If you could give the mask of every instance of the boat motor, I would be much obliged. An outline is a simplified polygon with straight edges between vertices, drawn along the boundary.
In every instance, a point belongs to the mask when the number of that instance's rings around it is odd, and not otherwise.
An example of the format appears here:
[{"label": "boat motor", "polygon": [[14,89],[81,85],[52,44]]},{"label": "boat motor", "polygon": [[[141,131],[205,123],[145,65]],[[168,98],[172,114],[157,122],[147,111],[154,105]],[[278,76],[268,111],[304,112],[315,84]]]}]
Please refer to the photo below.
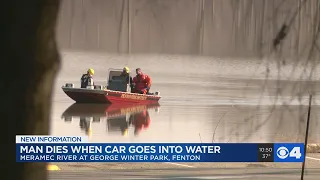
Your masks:
[{"label": "boat motor", "polygon": [[160,94],[160,92],[155,92],[155,95],[159,96]]}]

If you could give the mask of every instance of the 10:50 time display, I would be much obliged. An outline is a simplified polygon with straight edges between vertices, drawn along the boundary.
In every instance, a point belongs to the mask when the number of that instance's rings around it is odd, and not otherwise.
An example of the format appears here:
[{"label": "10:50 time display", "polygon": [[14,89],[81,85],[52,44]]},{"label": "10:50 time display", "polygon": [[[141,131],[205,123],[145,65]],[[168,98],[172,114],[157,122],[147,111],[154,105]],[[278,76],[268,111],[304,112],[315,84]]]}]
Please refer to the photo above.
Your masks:
[{"label": "10:50 time display", "polygon": [[260,147],[259,150],[259,152],[265,153],[269,153],[273,152],[273,148],[264,148]]}]

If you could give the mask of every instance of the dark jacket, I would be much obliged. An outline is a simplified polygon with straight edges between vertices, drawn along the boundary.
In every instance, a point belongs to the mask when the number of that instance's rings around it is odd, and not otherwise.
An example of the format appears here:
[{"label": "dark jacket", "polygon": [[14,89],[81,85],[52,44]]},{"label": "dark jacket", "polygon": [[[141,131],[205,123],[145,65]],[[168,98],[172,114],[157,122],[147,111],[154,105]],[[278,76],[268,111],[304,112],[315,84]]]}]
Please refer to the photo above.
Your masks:
[{"label": "dark jacket", "polygon": [[86,88],[90,83],[91,80],[93,85],[94,85],[93,78],[87,74],[83,74],[81,78],[81,88]]},{"label": "dark jacket", "polygon": [[133,87],[133,81],[132,77],[128,74],[126,73],[122,73],[121,76],[126,77],[126,83],[131,85],[130,86],[132,89]]}]

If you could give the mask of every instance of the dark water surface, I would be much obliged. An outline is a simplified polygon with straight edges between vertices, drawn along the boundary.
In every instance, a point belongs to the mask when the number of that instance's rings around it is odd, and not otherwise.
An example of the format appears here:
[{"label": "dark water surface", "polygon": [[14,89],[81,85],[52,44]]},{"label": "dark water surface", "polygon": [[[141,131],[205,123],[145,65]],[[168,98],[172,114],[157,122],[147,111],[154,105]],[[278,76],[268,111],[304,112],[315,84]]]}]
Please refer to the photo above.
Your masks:
[{"label": "dark water surface", "polygon": [[[54,94],[51,127],[51,134],[56,135],[89,135],[91,140],[95,142],[211,142],[294,142],[304,141],[305,123],[307,115],[308,93],[315,93],[311,119],[310,142],[320,142],[320,122],[317,117],[319,112],[317,93],[320,87],[311,81],[301,81],[300,77],[308,80],[308,72],[304,73],[302,68],[296,69],[292,66],[288,65],[278,72],[276,68],[271,66],[271,72],[266,74],[266,66],[257,60],[233,60],[191,57],[169,56],[137,56],[131,57],[93,53],[83,53],[69,52],[63,54],[63,65],[57,80]],[[108,73],[108,68],[121,68],[126,65],[130,66],[133,72],[136,67],[140,67],[144,71],[151,76],[153,81],[152,90],[161,92],[162,98],[157,105],[150,107],[141,106],[119,107],[100,105],[73,105],[73,101],[63,93],[60,87],[69,81],[79,87],[80,76],[90,67],[95,69],[95,82],[105,85]],[[318,75],[313,73],[312,79],[317,79]],[[263,80],[267,76],[269,80]]]}]

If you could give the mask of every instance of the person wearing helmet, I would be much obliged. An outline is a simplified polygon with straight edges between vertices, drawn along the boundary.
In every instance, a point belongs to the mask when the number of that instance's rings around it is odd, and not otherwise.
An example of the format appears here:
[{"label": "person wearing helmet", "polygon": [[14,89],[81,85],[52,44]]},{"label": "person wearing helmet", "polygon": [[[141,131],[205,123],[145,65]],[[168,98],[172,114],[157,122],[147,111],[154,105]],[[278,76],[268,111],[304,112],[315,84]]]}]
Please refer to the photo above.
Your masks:
[{"label": "person wearing helmet", "polygon": [[133,78],[134,89],[134,93],[144,94],[148,94],[151,86],[152,81],[150,77],[142,72],[140,68],[137,68],[136,71],[136,77]]},{"label": "person wearing helmet", "polygon": [[81,88],[87,88],[87,86],[94,86],[93,75],[94,75],[94,71],[91,67],[90,69],[88,69],[87,73],[82,75],[81,80]]},{"label": "person wearing helmet", "polygon": [[133,82],[132,84],[133,80],[132,77],[130,75],[130,69],[128,67],[124,67],[122,72],[120,76],[126,77],[126,82],[128,85],[129,83],[132,91],[133,88]]}]

